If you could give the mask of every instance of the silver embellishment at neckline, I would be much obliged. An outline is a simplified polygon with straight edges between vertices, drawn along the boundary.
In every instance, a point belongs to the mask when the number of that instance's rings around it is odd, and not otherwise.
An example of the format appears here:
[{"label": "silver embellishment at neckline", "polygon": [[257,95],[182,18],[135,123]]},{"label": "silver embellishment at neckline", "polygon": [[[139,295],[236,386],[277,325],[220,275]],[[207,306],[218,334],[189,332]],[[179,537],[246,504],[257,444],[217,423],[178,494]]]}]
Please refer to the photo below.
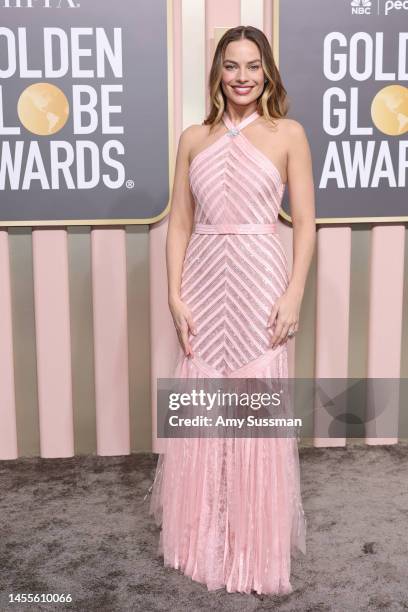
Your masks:
[{"label": "silver embellishment at neckline", "polygon": [[239,134],[240,132],[240,131],[237,127],[233,127],[226,133],[230,136],[235,136]]}]

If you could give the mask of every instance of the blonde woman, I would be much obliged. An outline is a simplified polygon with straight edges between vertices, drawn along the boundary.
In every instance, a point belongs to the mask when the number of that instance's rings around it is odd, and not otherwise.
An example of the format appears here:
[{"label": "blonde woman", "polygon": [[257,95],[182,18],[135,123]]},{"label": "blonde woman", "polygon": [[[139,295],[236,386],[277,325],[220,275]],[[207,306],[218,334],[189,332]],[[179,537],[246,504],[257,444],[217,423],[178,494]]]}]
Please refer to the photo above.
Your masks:
[{"label": "blonde woman", "polygon": [[[236,377],[246,378],[288,378],[287,341],[297,332],[302,298],[315,242],[314,192],[311,157],[305,131],[300,123],[287,117],[287,96],[265,35],[257,28],[240,26],[227,31],[217,45],[209,80],[211,110],[202,125],[191,125],[180,135],[166,245],[169,305],[179,339],[180,351],[174,376],[180,378]],[[301,501],[297,439],[293,436],[288,438],[215,439],[207,438],[168,439],[166,451],[159,456],[149,507],[161,529],[159,547],[165,563],[213,590],[224,587],[228,592],[286,594],[293,591],[290,581],[291,552],[296,548],[305,553],[306,521]],[[289,190],[294,236],[294,261],[290,279],[286,256],[275,225],[286,184]]]}]

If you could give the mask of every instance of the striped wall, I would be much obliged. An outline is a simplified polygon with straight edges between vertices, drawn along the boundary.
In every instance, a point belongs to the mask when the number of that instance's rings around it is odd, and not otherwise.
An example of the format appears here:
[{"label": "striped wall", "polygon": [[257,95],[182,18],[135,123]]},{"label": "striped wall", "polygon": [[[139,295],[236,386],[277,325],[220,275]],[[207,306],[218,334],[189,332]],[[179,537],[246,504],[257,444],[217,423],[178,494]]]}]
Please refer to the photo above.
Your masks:
[{"label": "striped wall", "polygon": [[[118,455],[136,451],[161,450],[155,435],[155,378],[171,375],[177,339],[168,310],[164,248],[167,225],[166,219],[151,226],[99,227],[74,226],[63,229],[15,227],[0,228],[0,459],[12,459],[22,456],[63,457],[86,453]],[[290,343],[290,375],[329,377],[408,377],[408,287],[403,283],[408,261],[406,229],[403,225],[363,225],[350,228],[325,226],[318,229],[317,247],[303,301],[299,333]],[[215,43],[226,28],[242,23],[261,26],[271,41],[275,27],[271,0],[175,0],[168,3],[171,138],[170,170],[173,174],[178,139],[182,130],[192,123],[201,123],[208,106],[206,80]],[[292,230],[280,221],[279,230],[291,264]],[[344,444],[348,441],[317,437],[312,442],[317,446]],[[368,432],[367,443],[391,442],[374,438],[374,430]]]}]

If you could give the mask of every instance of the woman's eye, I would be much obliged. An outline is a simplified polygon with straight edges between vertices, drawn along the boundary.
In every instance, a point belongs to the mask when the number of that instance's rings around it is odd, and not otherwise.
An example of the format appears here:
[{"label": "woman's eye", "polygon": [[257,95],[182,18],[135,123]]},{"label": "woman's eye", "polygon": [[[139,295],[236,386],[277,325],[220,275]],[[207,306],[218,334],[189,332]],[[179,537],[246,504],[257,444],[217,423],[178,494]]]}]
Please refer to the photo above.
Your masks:
[{"label": "woman's eye", "polygon": [[[252,65],[254,66],[250,66],[250,70],[257,70],[261,67],[258,65]],[[234,69],[235,67],[231,65],[226,65],[225,67],[227,70]]]}]

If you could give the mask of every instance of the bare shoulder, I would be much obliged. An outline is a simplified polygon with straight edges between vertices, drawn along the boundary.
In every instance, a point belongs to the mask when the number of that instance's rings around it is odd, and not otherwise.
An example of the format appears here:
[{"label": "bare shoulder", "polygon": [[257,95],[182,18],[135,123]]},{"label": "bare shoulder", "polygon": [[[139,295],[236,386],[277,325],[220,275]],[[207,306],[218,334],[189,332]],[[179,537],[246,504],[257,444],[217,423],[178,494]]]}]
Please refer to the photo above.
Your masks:
[{"label": "bare shoulder", "polygon": [[286,117],[273,117],[273,125],[269,122],[267,122],[267,127],[273,131],[276,135],[281,138],[283,142],[288,142],[290,138],[290,140],[299,140],[305,137],[305,131],[302,124],[298,121],[294,119]]},{"label": "bare shoulder", "polygon": [[192,124],[183,130],[181,137],[185,149],[190,159],[192,153],[195,149],[208,135],[209,131],[209,126],[200,124]]},{"label": "bare shoulder", "polygon": [[195,144],[193,143],[199,140],[207,135],[209,130],[209,126],[200,124],[192,124],[183,130],[182,135],[183,138],[186,143]]},{"label": "bare shoulder", "polygon": [[305,135],[305,130],[302,124],[298,121],[294,119],[285,117],[278,120],[282,123],[282,128],[287,136],[295,138],[303,138]]},{"label": "bare shoulder", "polygon": [[197,153],[199,152],[209,144],[211,140],[210,131],[211,126],[202,124],[193,124],[183,130],[183,136],[188,157],[190,163]]}]

